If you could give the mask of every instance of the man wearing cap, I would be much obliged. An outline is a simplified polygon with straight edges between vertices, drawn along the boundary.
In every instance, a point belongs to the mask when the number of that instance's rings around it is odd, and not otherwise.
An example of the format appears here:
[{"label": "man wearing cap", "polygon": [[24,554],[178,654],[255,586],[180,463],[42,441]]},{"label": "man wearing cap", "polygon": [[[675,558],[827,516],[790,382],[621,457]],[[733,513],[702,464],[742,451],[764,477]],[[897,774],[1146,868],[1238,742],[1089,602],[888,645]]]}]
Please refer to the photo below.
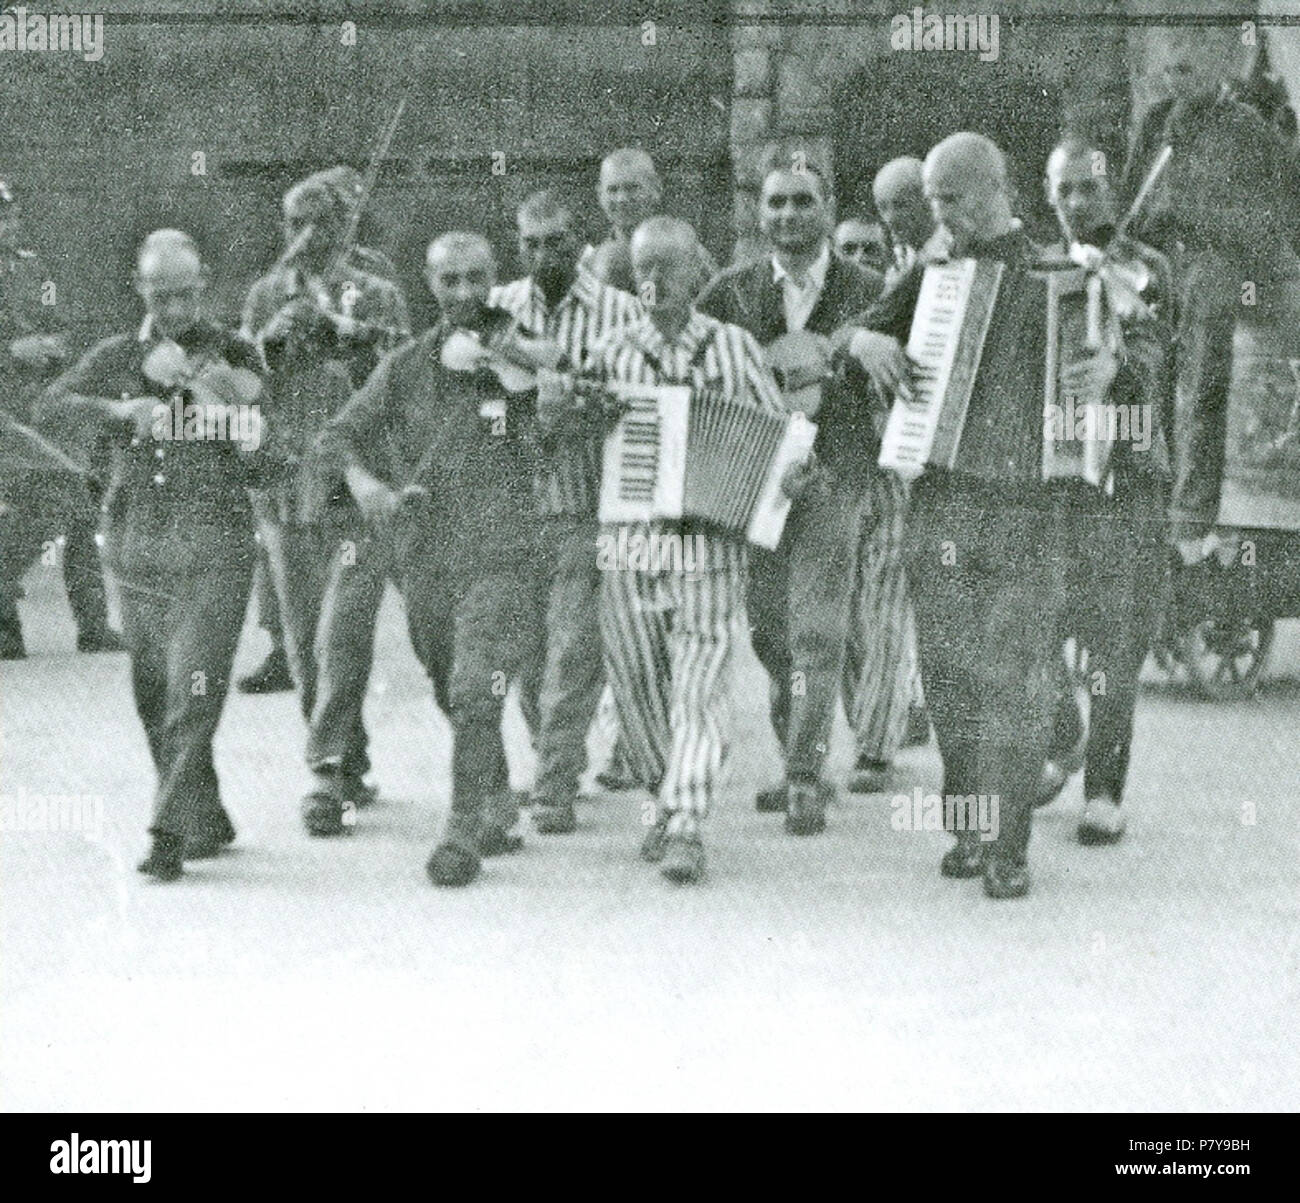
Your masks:
[{"label": "man wearing cap", "polygon": [[327,420],[366,378],[382,354],[410,335],[406,304],[397,285],[354,266],[345,240],[355,196],[337,172],[320,172],[296,184],[284,197],[286,252],[275,268],[253,285],[244,308],[243,332],[258,344],[270,373],[270,400],[292,446],[298,466],[288,481],[258,499],[259,533],[267,548],[284,628],[285,647],[310,731],[306,757],[315,782],[302,804],[303,821],[312,835],[339,835],[352,808],[374,799],[363,778],[369,767],[362,710],[373,657],[374,628],[386,573],[383,551],[366,533],[344,488],[317,469],[313,444]]}]

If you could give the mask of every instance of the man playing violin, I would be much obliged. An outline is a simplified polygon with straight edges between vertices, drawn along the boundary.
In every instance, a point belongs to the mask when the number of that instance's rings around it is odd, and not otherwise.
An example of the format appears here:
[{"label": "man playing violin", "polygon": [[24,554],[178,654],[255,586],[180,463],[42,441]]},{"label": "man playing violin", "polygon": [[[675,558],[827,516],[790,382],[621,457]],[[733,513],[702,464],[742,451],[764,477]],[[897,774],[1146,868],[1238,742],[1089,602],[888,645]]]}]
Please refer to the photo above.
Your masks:
[{"label": "man playing violin", "polygon": [[[776,159],[764,178],[760,208],[762,229],[773,250],[769,258],[723,270],[699,299],[701,312],[744,328],[770,351],[784,337],[810,331],[811,358],[805,366],[814,377],[826,377],[816,409],[808,415],[819,427],[815,451],[819,467],[813,483],[794,501],[777,551],[750,550],[748,604],[754,648],[769,677],[771,721],[785,758],[785,779],[757,796],[759,811],[786,811],[786,830],[799,836],[822,832],[834,787],[822,778],[845,653],[863,502],[878,471],[873,465],[874,432],[865,387],[832,377],[829,335],[856,311],[870,305],[881,292],[882,277],[833,256],[829,239],[831,206],[826,182],[814,166]],[[799,409],[808,405],[790,396],[787,376],[787,404]]]},{"label": "man playing violin", "polygon": [[511,393],[486,363],[452,356],[453,341],[484,347],[513,326],[512,316],[486,304],[496,270],[491,248],[480,235],[456,232],[442,235],[428,248],[426,278],[442,312],[438,325],[384,358],[372,376],[326,427],[321,445],[333,465],[342,472],[361,512],[373,523],[389,527],[395,550],[395,573],[405,599],[411,640],[453,725],[451,819],[427,865],[436,885],[463,886],[477,876],[480,856],[516,850],[516,808],[509,787],[499,723],[509,681],[521,678],[526,693],[535,690],[544,654],[547,576],[538,545],[540,523],[532,499],[536,466],[535,389]]},{"label": "man playing violin", "polygon": [[374,629],[387,571],[381,546],[368,538],[342,486],[331,490],[313,465],[313,443],[328,418],[367,377],[381,355],[409,335],[408,309],[397,285],[357,268],[346,240],[353,194],[342,190],[335,172],[320,172],[296,184],[284,197],[286,252],[273,270],[253,285],[246,302],[242,330],[260,346],[270,373],[271,400],[299,463],[296,471],[272,493],[258,498],[258,525],[278,597],[286,652],[309,728],[307,759],[315,784],[301,804],[308,833],[326,837],[344,832],[355,808],[373,800],[374,792],[362,779],[370,766],[362,710],[373,659]]},{"label": "man playing violin", "polygon": [[[564,834],[576,829],[574,803],[586,759],[586,737],[605,682],[597,604],[600,580],[596,550],[596,511],[601,465],[600,435],[584,430],[548,438],[538,469],[536,496],[542,519],[542,537],[552,576],[547,617],[547,650],[537,737],[538,768],[532,796],[534,825],[541,834]],[[641,313],[635,297],[599,282],[579,261],[580,246],[571,207],[552,192],[538,192],[524,199],[517,213],[519,255],[529,275],[494,288],[490,302],[510,312],[523,332],[557,344],[568,367],[581,367],[591,351]]]},{"label": "man playing violin", "polygon": [[[1075,478],[1053,482],[1068,504],[1065,548],[1071,600],[1064,632],[1089,650],[1090,704],[1084,782],[1085,804],[1077,832],[1081,843],[1108,844],[1119,839],[1126,827],[1121,805],[1131,749],[1138,677],[1157,623],[1164,592],[1170,464],[1166,440],[1173,394],[1173,285],[1169,262],[1157,251],[1115,230],[1119,219],[1115,189],[1100,149],[1079,138],[1067,138],[1051,152],[1046,169],[1046,194],[1058,217],[1064,242],[1051,250],[1064,255],[1075,241],[1104,251],[1118,262],[1141,266],[1149,280],[1141,295],[1149,313],[1126,318],[1122,324],[1124,364],[1117,369],[1104,398],[1110,404],[1142,407],[1148,416],[1144,441],[1116,441],[1101,488]],[[1072,690],[1066,690],[1058,705],[1054,753],[1069,747],[1081,725]],[[1049,756],[1040,801],[1048,800],[1065,785],[1065,756]]]},{"label": "man playing violin", "polygon": [[[113,446],[113,476],[108,496],[105,558],[120,591],[124,636],[131,658],[133,695],[158,775],[150,853],[138,868],[164,882],[181,876],[184,859],[212,855],[234,838],[234,828],[221,802],[212,745],[224,702],[250,588],[255,549],[249,487],[266,483],[273,466],[264,446],[260,415],[261,365],[254,347],[200,316],[206,274],[193,241],[178,231],[164,231],[145,240],[137,260],[136,287],[147,312],[141,329],[102,340],[52,384],[38,405],[43,417],[108,438]],[[168,412],[179,402],[196,421],[177,436]],[[221,430],[237,437],[210,437]],[[238,414],[227,403],[237,398]]]}]

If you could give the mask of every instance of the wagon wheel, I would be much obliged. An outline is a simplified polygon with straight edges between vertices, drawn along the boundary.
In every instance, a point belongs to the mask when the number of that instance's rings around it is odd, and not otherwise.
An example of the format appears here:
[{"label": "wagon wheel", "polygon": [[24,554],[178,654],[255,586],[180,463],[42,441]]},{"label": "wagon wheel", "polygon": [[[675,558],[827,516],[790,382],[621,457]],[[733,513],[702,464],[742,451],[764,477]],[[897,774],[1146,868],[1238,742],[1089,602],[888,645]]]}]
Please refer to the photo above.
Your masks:
[{"label": "wagon wheel", "polygon": [[1209,620],[1198,623],[1179,643],[1179,658],[1186,667],[1193,683],[1201,693],[1212,700],[1223,701],[1243,700],[1254,693],[1274,637],[1273,619],[1256,620]]}]

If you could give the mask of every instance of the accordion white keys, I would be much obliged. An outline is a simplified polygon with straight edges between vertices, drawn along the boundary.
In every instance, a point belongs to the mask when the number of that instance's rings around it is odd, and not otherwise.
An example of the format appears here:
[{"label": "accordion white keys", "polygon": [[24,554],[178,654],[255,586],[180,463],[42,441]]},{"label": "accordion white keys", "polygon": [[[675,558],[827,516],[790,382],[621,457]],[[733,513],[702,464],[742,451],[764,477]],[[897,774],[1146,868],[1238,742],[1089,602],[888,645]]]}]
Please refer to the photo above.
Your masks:
[{"label": "accordion white keys", "polygon": [[605,523],[644,523],[690,519],[705,521],[735,533],[761,548],[776,549],[791,504],[780,487],[787,468],[808,459],[818,428],[802,414],[775,415],[711,390],[672,385],[642,385],[611,381],[605,386],[628,407],[605,439],[598,516]]},{"label": "accordion white keys", "polygon": [[917,476],[927,464],[953,467],[974,382],[1000,287],[1004,264],[989,260],[964,259],[926,265],[906,349],[916,366],[914,402],[895,401],[882,435],[879,465],[908,478]]}]

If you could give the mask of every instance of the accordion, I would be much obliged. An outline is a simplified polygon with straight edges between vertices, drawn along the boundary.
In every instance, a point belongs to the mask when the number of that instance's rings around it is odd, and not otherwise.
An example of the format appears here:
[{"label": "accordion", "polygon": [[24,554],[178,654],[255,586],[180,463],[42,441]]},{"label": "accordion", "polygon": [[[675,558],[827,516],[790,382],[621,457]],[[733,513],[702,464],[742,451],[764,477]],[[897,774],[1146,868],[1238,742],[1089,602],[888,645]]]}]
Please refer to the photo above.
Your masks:
[{"label": "accordion", "polygon": [[780,487],[788,467],[808,459],[818,428],[801,414],[775,415],[712,390],[672,385],[640,385],[610,381],[604,386],[627,408],[605,439],[598,516],[605,523],[638,523],[690,519],[708,522],[733,532],[762,548],[776,549],[791,504]]},{"label": "accordion", "polygon": [[[1082,271],[1050,270],[1044,265],[1015,273],[1016,285],[1009,296],[1003,285],[1010,269],[999,261],[964,259],[926,265],[906,350],[916,366],[914,401],[895,400],[882,436],[879,464],[908,478],[918,475],[926,465],[959,468],[958,452],[976,382],[996,393],[1022,396],[1027,378],[1043,381],[1043,408],[1033,419],[1042,423],[1042,480],[1074,476],[1098,485],[1105,476],[1110,448],[1099,424],[1084,415],[1100,406],[1103,398],[1062,398],[1059,384],[1061,365],[1087,355],[1086,284]],[[1040,356],[1046,347],[1045,362],[1035,363],[1014,355],[999,357],[984,354],[992,332],[1025,329],[1037,324],[1044,337],[1027,340]],[[999,347],[1016,346],[1016,339],[997,338]],[[1018,408],[1011,420],[1023,420]]]}]

